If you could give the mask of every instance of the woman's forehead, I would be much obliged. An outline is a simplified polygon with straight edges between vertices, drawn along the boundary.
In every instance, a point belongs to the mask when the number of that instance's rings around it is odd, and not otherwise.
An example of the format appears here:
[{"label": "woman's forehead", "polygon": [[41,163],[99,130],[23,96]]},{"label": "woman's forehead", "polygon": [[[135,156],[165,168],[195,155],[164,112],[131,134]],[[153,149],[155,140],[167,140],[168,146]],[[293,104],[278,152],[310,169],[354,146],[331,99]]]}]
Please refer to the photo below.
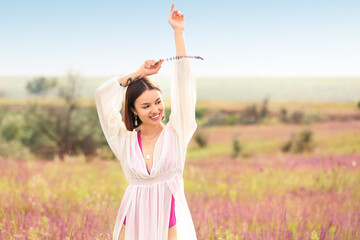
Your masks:
[{"label": "woman's forehead", "polygon": [[155,89],[151,89],[153,90],[146,90],[137,98],[135,102],[140,104],[145,103],[150,103],[155,102],[158,98],[162,98],[162,96],[161,92]]}]

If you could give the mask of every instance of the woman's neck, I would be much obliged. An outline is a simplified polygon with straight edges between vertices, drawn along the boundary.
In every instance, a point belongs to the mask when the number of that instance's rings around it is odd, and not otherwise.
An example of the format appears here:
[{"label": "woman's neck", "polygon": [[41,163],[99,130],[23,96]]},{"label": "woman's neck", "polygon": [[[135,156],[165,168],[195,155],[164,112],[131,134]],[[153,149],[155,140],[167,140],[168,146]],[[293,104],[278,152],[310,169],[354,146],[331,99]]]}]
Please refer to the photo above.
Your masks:
[{"label": "woman's neck", "polygon": [[157,125],[149,124],[142,124],[140,129],[143,136],[147,136],[150,137],[155,135],[163,130],[164,126],[164,125],[161,121],[161,123]]}]

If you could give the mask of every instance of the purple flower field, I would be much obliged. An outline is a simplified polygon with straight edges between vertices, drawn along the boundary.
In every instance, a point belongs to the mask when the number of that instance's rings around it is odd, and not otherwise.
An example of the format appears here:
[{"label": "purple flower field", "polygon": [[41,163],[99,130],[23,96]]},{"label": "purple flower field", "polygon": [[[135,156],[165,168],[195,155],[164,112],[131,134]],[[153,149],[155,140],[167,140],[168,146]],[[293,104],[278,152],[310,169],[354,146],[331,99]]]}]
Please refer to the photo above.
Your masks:
[{"label": "purple flower field", "polygon": [[[355,153],[346,155],[298,156],[286,155],[235,160],[226,158],[208,161],[204,160],[188,161],[184,175],[186,196],[198,235],[198,239],[360,239],[360,155]],[[13,161],[2,159],[0,165],[0,239],[111,239],[113,225],[122,196],[128,183],[122,172],[118,162],[95,161],[91,163],[49,162],[36,161],[30,162]]]}]

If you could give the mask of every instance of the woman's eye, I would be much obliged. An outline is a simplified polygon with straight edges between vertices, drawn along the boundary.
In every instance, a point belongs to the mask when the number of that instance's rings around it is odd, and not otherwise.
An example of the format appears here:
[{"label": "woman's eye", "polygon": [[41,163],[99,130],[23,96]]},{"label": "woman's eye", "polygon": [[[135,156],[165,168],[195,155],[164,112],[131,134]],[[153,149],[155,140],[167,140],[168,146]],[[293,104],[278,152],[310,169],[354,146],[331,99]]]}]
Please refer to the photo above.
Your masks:
[{"label": "woman's eye", "polygon": [[[143,108],[145,109],[149,107],[150,106],[148,105]],[[156,104],[160,104],[161,102],[161,100],[156,103]]]}]

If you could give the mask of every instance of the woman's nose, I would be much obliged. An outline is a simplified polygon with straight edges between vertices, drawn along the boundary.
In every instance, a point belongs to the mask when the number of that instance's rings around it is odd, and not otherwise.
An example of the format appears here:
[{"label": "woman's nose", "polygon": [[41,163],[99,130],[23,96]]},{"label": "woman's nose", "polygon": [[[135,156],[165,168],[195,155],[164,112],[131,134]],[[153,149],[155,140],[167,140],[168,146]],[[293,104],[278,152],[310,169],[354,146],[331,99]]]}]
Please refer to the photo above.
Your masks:
[{"label": "woman's nose", "polygon": [[157,109],[157,107],[153,105],[151,109],[151,113],[154,114],[158,112]]}]

